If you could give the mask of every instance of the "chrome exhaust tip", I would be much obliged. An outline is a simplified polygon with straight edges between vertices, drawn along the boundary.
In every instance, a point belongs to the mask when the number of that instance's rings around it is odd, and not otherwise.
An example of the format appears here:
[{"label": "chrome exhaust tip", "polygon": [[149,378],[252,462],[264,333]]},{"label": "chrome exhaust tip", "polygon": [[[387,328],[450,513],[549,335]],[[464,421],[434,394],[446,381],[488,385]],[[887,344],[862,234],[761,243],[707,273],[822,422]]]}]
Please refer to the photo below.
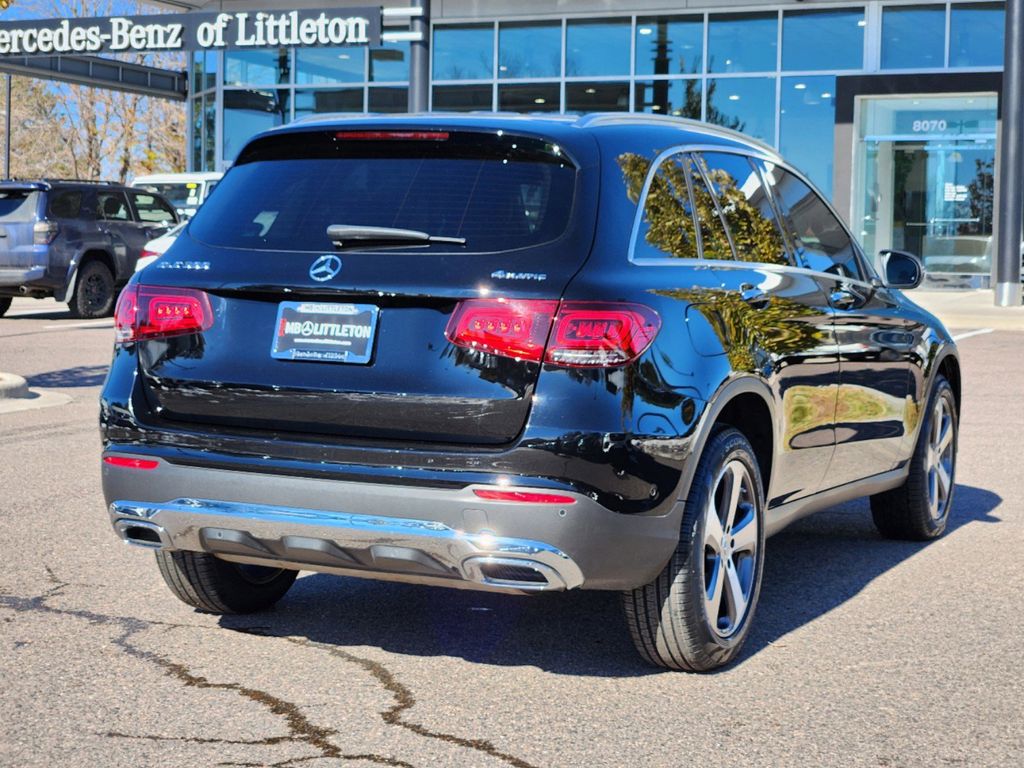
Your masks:
[{"label": "chrome exhaust tip", "polygon": [[530,591],[565,590],[566,585],[557,572],[549,566],[530,559],[483,556],[467,559],[463,564],[463,571],[467,579],[481,584]]},{"label": "chrome exhaust tip", "polygon": [[132,545],[150,549],[167,549],[172,548],[170,538],[166,531],[160,526],[150,522],[138,520],[121,519],[114,522],[113,526],[118,535],[127,543]]}]

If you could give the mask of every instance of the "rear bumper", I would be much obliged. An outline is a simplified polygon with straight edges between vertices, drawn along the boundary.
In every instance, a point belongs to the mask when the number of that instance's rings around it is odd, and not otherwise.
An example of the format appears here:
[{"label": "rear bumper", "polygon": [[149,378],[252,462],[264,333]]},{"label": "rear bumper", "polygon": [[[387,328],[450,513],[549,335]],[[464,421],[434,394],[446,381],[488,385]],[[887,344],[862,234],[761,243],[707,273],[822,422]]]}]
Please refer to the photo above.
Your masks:
[{"label": "rear bumper", "polygon": [[0,287],[10,287],[14,288],[33,283],[44,279],[46,275],[46,265],[25,268],[19,267],[4,267],[0,268]]},{"label": "rear bumper", "polygon": [[[228,560],[381,579],[479,589],[520,592],[573,589],[629,589],[651,581],[675,549],[682,510],[678,503],[666,516],[633,516],[610,511],[585,495],[567,492],[572,504],[535,504],[481,499],[473,493],[478,486],[442,489],[274,475],[177,465],[159,459],[156,469],[144,470],[103,464],[103,485],[111,521],[121,539],[146,548],[208,552]],[[104,455],[131,455],[114,451]],[[522,483],[515,490],[529,490]]]}]

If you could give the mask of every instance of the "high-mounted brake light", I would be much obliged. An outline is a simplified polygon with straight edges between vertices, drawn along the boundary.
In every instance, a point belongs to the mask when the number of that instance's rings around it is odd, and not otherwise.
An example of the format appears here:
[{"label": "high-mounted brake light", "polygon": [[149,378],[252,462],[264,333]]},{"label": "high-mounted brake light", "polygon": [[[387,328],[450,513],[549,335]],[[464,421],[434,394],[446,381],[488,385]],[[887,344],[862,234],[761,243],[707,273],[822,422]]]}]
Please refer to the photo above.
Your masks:
[{"label": "high-mounted brake light", "polygon": [[457,306],[447,326],[446,336],[454,345],[492,354],[565,367],[608,367],[625,365],[638,358],[652,343],[660,327],[660,319],[653,310],[643,305],[623,303],[498,299],[464,301]]},{"label": "high-mounted brake light", "polygon": [[206,293],[199,290],[184,288],[129,285],[121,292],[115,312],[115,342],[122,343],[202,332],[212,327],[213,315],[209,299]]},{"label": "high-mounted brake light", "polygon": [[521,503],[554,504],[567,505],[577,503],[573,497],[561,494],[506,490],[474,489],[474,493],[477,497],[487,500],[516,502]]},{"label": "high-mounted brake light", "polygon": [[117,456],[107,456],[102,459],[108,465],[126,468],[145,470],[151,470],[157,468],[159,461],[145,459]]},{"label": "high-mounted brake light", "polygon": [[354,140],[382,140],[445,141],[449,139],[449,132],[441,131],[339,131],[334,136],[339,139]]}]

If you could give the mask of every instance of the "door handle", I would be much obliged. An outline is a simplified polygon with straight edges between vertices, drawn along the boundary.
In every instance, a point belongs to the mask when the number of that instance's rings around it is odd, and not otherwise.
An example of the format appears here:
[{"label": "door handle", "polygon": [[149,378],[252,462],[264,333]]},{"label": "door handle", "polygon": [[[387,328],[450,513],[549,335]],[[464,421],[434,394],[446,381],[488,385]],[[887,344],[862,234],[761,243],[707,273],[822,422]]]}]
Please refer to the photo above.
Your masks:
[{"label": "door handle", "polygon": [[847,310],[855,307],[860,299],[855,294],[848,290],[844,289],[839,289],[832,292],[829,297],[830,302],[835,309]]},{"label": "door handle", "polygon": [[770,302],[770,296],[761,288],[745,283],[740,286],[740,299],[755,309],[762,309],[767,307]]}]

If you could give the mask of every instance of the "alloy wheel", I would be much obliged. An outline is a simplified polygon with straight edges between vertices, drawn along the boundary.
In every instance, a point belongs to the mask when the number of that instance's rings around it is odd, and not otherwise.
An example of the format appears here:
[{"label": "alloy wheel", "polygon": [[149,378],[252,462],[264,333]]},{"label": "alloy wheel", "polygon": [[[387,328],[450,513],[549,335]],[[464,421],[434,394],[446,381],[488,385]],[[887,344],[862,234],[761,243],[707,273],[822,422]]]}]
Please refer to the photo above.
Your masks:
[{"label": "alloy wheel", "polygon": [[933,408],[926,459],[929,513],[933,520],[940,521],[945,517],[952,488],[955,456],[954,424],[949,400],[945,397],[938,397]]},{"label": "alloy wheel", "polygon": [[742,461],[734,459],[726,463],[717,477],[705,511],[704,538],[704,604],[710,629],[720,637],[726,638],[736,633],[747,614],[756,579],[759,535],[758,499],[749,469]]}]

